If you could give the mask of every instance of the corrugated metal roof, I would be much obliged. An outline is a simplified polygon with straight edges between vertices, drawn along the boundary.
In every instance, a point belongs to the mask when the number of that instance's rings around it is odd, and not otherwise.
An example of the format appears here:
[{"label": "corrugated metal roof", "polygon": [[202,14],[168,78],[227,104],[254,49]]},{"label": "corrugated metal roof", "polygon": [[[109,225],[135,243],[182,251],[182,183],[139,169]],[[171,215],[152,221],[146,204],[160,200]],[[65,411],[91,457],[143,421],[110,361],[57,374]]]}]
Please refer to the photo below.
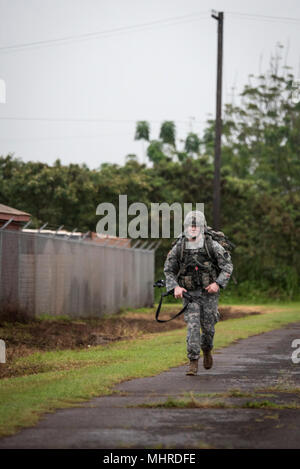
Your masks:
[{"label": "corrugated metal roof", "polygon": [[12,215],[20,216],[24,215],[25,216],[31,216],[29,213],[21,211],[17,209],[7,206],[3,204],[0,204],[0,214],[8,214],[14,216]]}]

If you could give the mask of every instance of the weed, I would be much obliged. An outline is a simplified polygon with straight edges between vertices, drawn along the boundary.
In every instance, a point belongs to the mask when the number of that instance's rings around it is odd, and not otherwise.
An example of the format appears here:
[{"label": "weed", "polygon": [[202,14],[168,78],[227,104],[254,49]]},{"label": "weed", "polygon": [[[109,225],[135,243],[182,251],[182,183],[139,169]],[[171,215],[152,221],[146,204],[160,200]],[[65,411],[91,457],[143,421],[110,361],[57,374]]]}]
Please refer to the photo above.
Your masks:
[{"label": "weed", "polygon": [[297,402],[279,404],[266,400],[264,401],[249,401],[242,405],[243,408],[260,409],[298,409],[300,408],[300,404],[296,403]]}]

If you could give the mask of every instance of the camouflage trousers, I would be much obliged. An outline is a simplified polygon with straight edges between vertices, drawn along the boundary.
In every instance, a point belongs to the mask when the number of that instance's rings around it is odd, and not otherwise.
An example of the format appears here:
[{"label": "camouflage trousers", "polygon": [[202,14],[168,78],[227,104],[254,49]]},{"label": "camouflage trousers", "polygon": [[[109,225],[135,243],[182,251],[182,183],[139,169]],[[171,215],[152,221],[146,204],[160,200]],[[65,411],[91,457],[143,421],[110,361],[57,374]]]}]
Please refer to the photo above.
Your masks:
[{"label": "camouflage trousers", "polygon": [[[197,296],[201,302],[201,306],[196,303],[190,303],[184,313],[184,319],[187,324],[187,336],[186,340],[187,346],[187,355],[190,360],[198,359],[200,355],[200,350],[210,351],[213,347],[213,342],[215,331],[215,325],[219,318],[218,306],[219,292],[210,294],[205,291],[197,290],[188,292],[193,296]],[[184,305],[186,304],[186,299],[183,299]]]}]

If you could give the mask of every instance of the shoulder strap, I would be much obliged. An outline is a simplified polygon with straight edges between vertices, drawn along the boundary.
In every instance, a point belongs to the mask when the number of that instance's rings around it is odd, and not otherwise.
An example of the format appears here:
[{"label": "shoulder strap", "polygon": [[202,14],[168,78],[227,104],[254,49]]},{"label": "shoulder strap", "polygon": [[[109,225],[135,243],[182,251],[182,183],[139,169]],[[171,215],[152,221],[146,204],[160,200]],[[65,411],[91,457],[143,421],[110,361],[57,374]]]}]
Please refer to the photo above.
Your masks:
[{"label": "shoulder strap", "polygon": [[163,297],[168,296],[168,295],[173,293],[173,289],[172,291],[166,293],[162,293],[158,307],[156,311],[155,317],[156,321],[161,323],[166,322],[168,322],[176,318],[182,314],[186,309],[189,303],[185,303],[187,304],[180,310],[181,311],[169,319],[167,320],[162,320],[158,319],[159,314],[161,309],[163,298]]},{"label": "shoulder strap", "polygon": [[183,234],[176,242],[176,253],[177,259],[181,262],[182,262],[184,254],[185,242],[185,237]]},{"label": "shoulder strap", "polygon": [[203,307],[200,299],[192,296],[187,292],[183,292],[183,296],[188,300],[184,307],[175,315],[169,319],[167,320],[162,320],[158,319],[159,314],[162,304],[163,299],[164,297],[174,293],[174,289],[167,292],[161,294],[161,298],[157,309],[156,312],[155,318],[157,322],[163,323],[164,322],[168,322],[176,318],[185,312],[190,302],[196,302],[200,307],[200,312],[203,312]]},{"label": "shoulder strap", "polygon": [[212,237],[208,234],[205,234],[204,241],[204,246],[207,253],[210,259],[214,262],[216,262],[215,255],[213,247]]},{"label": "shoulder strap", "polygon": [[208,234],[206,234],[205,237],[204,243],[205,249],[208,255],[212,262],[212,263],[216,270],[217,274],[221,271],[220,270],[216,257],[213,247],[213,242],[212,237]]}]

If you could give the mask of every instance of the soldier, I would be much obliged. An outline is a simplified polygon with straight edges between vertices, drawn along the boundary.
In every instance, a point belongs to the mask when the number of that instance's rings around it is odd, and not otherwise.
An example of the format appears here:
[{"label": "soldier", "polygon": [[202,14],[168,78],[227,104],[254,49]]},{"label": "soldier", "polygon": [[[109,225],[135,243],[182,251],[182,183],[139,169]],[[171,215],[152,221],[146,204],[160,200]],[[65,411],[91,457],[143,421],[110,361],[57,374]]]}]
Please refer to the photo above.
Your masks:
[{"label": "soldier", "polygon": [[183,298],[184,306],[187,301],[182,294],[187,291],[193,296],[199,297],[202,306],[194,302],[189,304],[184,313],[184,319],[187,324],[187,355],[190,361],[186,375],[196,375],[198,370],[198,362],[201,348],[203,352],[203,365],[205,369],[209,369],[213,366],[212,350],[215,331],[215,323],[219,320],[218,303],[220,288],[225,288],[229,280],[233,270],[230,254],[218,243],[205,234],[206,224],[204,214],[199,211],[192,211],[186,217],[184,223],[184,232],[168,254],[164,267],[167,291],[174,289],[174,298]]}]

